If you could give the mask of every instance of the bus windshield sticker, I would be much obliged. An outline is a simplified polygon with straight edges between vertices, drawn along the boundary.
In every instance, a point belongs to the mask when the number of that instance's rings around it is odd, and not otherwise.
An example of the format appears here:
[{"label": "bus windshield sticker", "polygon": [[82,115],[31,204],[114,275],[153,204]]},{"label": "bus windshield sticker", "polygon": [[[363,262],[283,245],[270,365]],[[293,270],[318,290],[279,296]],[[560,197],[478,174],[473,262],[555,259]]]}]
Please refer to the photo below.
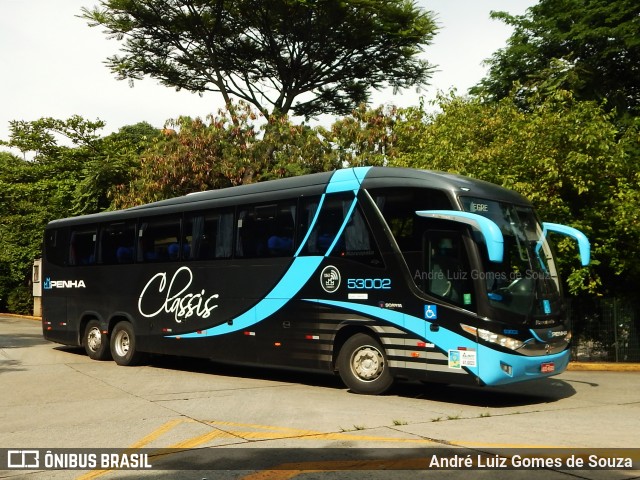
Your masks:
[{"label": "bus windshield sticker", "polygon": [[471,202],[470,207],[470,212],[474,213],[478,212],[482,212],[486,213],[489,212],[489,208],[488,204]]}]

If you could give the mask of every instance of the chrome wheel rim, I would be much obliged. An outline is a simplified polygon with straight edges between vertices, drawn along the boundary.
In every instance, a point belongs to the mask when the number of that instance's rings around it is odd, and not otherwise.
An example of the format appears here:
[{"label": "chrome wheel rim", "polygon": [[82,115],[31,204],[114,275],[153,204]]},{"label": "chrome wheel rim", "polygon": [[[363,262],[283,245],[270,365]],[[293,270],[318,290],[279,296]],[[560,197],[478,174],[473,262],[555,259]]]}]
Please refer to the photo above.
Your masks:
[{"label": "chrome wheel rim", "polygon": [[383,354],[376,348],[369,345],[365,345],[356,350],[352,355],[350,364],[353,374],[359,379],[366,382],[375,381],[381,375],[385,368]]},{"label": "chrome wheel rim", "polygon": [[92,327],[89,331],[87,335],[87,344],[90,350],[94,352],[98,351],[102,345],[102,336],[99,327]]},{"label": "chrome wheel rim", "polygon": [[128,354],[130,347],[130,338],[128,333],[124,330],[120,330],[116,335],[114,341],[114,346],[116,353],[119,357],[124,357]]}]

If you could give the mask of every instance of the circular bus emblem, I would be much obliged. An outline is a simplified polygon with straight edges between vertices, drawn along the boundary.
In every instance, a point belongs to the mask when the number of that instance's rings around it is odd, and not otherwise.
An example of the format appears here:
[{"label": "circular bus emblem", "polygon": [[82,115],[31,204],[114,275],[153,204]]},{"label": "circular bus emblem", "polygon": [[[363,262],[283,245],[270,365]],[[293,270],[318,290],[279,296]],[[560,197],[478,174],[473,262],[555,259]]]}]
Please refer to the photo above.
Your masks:
[{"label": "circular bus emblem", "polygon": [[341,281],[341,277],[340,273],[336,267],[332,266],[327,266],[322,270],[321,275],[320,282],[323,289],[328,293],[333,293],[337,291],[340,285]]}]

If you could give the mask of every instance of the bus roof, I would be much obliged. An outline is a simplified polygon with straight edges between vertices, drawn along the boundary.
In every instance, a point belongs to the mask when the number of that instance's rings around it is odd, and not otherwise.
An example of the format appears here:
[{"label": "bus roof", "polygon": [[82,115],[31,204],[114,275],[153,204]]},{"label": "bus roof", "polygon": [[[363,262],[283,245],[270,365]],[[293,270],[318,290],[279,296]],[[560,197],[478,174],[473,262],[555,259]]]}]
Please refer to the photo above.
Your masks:
[{"label": "bus roof", "polygon": [[185,210],[194,210],[204,207],[206,203],[215,202],[221,205],[232,205],[236,203],[246,203],[263,200],[268,201],[286,197],[302,195],[319,195],[325,192],[336,172],[341,172],[342,176],[349,171],[359,170],[361,184],[356,186],[365,189],[391,187],[404,187],[431,188],[449,192],[454,196],[465,195],[530,206],[530,202],[526,198],[515,192],[491,183],[464,176],[435,171],[390,167],[356,167],[352,168],[274,180],[239,186],[199,192],[116,211],[105,212],[52,221],[49,225],[57,227],[67,224],[76,224],[132,218],[136,218],[142,215],[178,212]]}]

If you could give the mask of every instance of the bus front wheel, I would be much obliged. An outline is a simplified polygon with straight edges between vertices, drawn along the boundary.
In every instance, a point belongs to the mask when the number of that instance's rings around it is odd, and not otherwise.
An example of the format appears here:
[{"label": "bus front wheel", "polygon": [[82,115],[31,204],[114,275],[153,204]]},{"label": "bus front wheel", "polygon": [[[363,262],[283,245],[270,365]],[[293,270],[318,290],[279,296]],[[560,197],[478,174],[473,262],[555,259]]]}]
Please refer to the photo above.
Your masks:
[{"label": "bus front wheel", "polygon": [[118,365],[127,366],[132,366],[138,364],[141,359],[141,353],[136,351],[136,343],[135,334],[132,325],[126,321],[122,321],[115,326],[112,332],[110,345],[112,357]]},{"label": "bus front wheel", "polygon": [[380,343],[368,334],[358,333],[348,339],[342,347],[338,356],[337,364],[340,377],[350,390],[355,393],[376,395],[383,393],[389,389],[393,383],[393,379],[384,350]]},{"label": "bus front wheel", "polygon": [[104,335],[100,328],[100,324],[98,320],[90,320],[87,324],[84,330],[82,344],[87,354],[91,359],[98,360],[108,360],[110,357],[109,337],[105,334]]}]

